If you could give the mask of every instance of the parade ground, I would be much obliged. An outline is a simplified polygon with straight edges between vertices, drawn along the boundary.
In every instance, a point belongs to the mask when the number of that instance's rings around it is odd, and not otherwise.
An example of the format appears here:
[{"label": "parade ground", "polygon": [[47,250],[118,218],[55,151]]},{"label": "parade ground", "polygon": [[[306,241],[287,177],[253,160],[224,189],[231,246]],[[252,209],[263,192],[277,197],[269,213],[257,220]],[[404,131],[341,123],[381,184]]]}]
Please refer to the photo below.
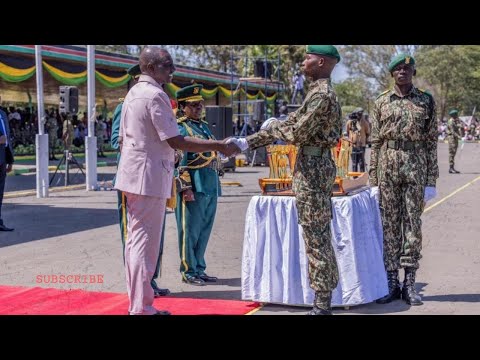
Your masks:
[{"label": "parade ground", "polygon": [[[107,292],[126,293],[126,286],[118,221],[116,192],[105,190],[88,192],[83,189],[62,189],[61,176],[55,180],[60,187],[47,198],[37,199],[35,195],[35,173],[24,170],[21,175],[7,177],[2,215],[6,225],[16,229],[12,232],[0,232],[0,285],[34,287],[52,287],[62,289],[78,289]],[[393,314],[397,315],[468,314],[480,314],[480,143],[466,143],[457,153],[455,167],[461,174],[448,174],[448,145],[440,142],[438,148],[440,177],[437,182],[437,197],[428,203],[423,216],[423,256],[417,276],[417,287],[424,301],[424,306],[411,307],[401,300],[383,305],[372,303],[353,307],[334,309],[334,314]],[[161,278],[157,282],[159,286],[169,288],[173,297],[241,300],[241,272],[246,210],[252,196],[261,194],[257,179],[268,176],[268,167],[247,166],[226,173],[223,179],[223,195],[219,200],[215,223],[206,254],[207,274],[219,277],[218,283],[200,287],[182,283],[179,271],[179,254],[175,217],[173,212],[167,213],[166,232]],[[103,281],[71,284],[42,282],[43,275],[66,275],[74,274],[101,275]],[[287,306],[276,304],[264,304],[254,315],[304,315],[310,308]],[[108,161],[98,169],[98,180],[103,183],[111,180],[116,170]],[[15,165],[17,170],[29,168],[27,163]],[[81,176],[72,183],[82,183]]]}]

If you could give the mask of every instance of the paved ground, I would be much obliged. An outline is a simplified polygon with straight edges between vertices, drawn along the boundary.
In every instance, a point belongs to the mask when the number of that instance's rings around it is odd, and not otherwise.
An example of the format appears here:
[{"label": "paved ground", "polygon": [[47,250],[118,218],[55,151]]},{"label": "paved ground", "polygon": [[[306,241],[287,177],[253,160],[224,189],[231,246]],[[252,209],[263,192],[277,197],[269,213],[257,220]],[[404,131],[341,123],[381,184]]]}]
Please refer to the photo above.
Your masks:
[{"label": "paved ground", "polygon": [[[116,193],[112,191],[86,192],[82,190],[53,193],[46,199],[37,199],[33,196],[6,199],[2,211],[6,224],[17,229],[12,233],[0,233],[0,284],[7,285],[38,286],[121,292],[126,291],[116,208]],[[480,144],[466,144],[464,149],[457,155],[457,169],[463,173],[455,176],[448,174],[448,147],[442,142],[439,146],[440,178],[438,182],[438,196],[423,216],[424,250],[417,281],[426,305],[411,308],[400,300],[386,305],[369,304],[351,308],[347,311],[337,309],[334,314],[480,314],[480,247],[479,242],[480,224],[478,216],[480,209]],[[208,273],[222,278],[217,285],[197,287],[181,283],[178,268],[179,263],[175,219],[173,213],[167,214],[167,236],[161,285],[170,288],[174,296],[240,299],[241,263],[245,213],[251,196],[259,194],[258,179],[268,175],[267,168],[247,167],[225,175],[224,181],[239,181],[243,187],[224,186],[224,196],[220,198],[216,221],[207,251]],[[99,274],[104,276],[104,284],[49,284],[39,283],[41,276],[52,274]],[[35,175],[22,175],[7,177],[7,189],[35,189]],[[267,305],[255,314],[304,314],[308,308]],[[99,168],[99,179],[111,177],[115,169],[111,167]],[[448,198],[435,206],[434,204],[446,197]]]}]

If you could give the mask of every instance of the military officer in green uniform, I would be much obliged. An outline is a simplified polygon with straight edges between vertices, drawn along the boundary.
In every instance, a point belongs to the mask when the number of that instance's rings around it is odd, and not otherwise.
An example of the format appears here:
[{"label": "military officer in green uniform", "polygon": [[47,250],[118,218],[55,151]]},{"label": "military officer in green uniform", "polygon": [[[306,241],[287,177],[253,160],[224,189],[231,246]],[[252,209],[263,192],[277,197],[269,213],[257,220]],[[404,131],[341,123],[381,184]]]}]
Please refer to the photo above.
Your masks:
[{"label": "military officer in green uniform", "polygon": [[[337,263],[332,243],[330,223],[332,218],[331,197],[336,174],[336,167],[331,155],[331,148],[336,146],[342,134],[342,121],[340,104],[332,86],[330,76],[335,66],[340,60],[340,55],[333,45],[307,45],[303,69],[306,76],[312,80],[309,90],[303,103],[299,109],[289,114],[286,120],[272,120],[268,125],[264,124],[259,132],[246,138],[247,146],[253,149],[269,144],[278,139],[299,146],[298,156],[292,185],[295,192],[299,222],[302,226],[308,263],[310,286],[315,292],[313,308],[308,315],[330,315],[332,291],[337,287],[339,276]],[[236,139],[241,150],[245,149],[242,139]]]},{"label": "military officer in green uniform", "polygon": [[[207,282],[216,282],[217,278],[206,274],[206,264],[204,256],[212,229],[217,209],[217,199],[221,194],[221,188],[218,173],[219,160],[216,152],[197,153],[185,152],[176,170],[177,188],[177,206],[175,211],[177,223],[180,258],[180,270],[183,282],[194,285],[203,286]],[[204,100],[200,93],[204,86],[196,84],[180,89],[176,94],[179,107],[177,119],[180,135],[206,139],[214,139],[207,122],[201,119],[204,105]]]},{"label": "military officer in green uniform", "polygon": [[454,160],[458,147],[458,143],[462,138],[462,133],[460,120],[458,114],[458,110],[452,109],[448,114],[452,117],[448,120],[447,127],[447,138],[449,149],[449,166],[450,164],[449,172],[454,174],[461,173],[454,168]]},{"label": "military officer in green uniform", "polygon": [[[416,72],[414,58],[407,54],[399,54],[391,60],[388,69],[395,81],[393,89],[387,90],[377,97],[373,109],[371,144],[372,142],[369,176],[371,186],[378,186],[380,207],[384,239],[384,262],[387,275],[389,293],[385,297],[378,299],[377,303],[385,304],[401,297],[408,305],[421,305],[422,301],[415,288],[415,277],[421,257],[422,240],[421,221],[425,201],[435,196],[436,192],[435,187],[438,176],[437,149],[437,127],[435,102],[431,94],[413,86],[412,79]],[[402,290],[398,278],[400,268],[404,268],[405,276]]]},{"label": "military officer in green uniform", "polygon": [[[126,197],[121,191],[117,191],[117,198],[120,229],[123,250],[122,252],[124,257],[125,247],[125,241],[127,237],[127,208]],[[114,112],[112,124],[111,143],[112,148],[117,150],[117,164],[120,162],[120,155],[121,139],[119,139],[119,134],[123,101],[121,98],[122,101],[116,108]],[[169,289],[163,288],[159,288],[156,281],[160,273],[161,263],[163,253],[163,249],[165,228],[165,222],[164,220],[159,254],[156,266],[156,269],[151,281],[151,285],[154,291],[154,297],[164,296],[170,294]],[[132,76],[134,82],[137,78],[141,74],[140,67],[138,64],[128,69],[128,74]],[[135,174],[131,175],[135,177]],[[115,182],[114,178],[113,182]]]}]

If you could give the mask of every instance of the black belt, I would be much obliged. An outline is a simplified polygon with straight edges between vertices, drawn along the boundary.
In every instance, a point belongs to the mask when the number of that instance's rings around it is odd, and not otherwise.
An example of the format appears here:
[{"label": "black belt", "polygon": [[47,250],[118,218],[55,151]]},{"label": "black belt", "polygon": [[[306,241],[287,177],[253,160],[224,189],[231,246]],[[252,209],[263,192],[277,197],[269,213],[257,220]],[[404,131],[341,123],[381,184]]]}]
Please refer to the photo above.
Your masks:
[{"label": "black belt", "polygon": [[415,147],[420,145],[423,146],[425,142],[421,141],[413,141],[393,140],[388,140],[387,143],[387,148],[398,150],[400,149],[405,150],[411,150],[415,149]]}]

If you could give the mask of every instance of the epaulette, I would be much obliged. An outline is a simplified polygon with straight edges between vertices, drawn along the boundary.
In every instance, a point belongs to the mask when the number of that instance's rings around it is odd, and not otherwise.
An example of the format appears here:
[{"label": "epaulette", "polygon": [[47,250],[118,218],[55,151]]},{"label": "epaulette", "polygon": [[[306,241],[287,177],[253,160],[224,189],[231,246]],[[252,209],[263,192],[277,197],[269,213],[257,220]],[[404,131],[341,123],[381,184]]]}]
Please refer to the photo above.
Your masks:
[{"label": "epaulette", "polygon": [[377,99],[390,91],[392,90],[390,89],[387,90],[378,95],[376,99]]},{"label": "epaulette", "polygon": [[431,91],[423,89],[418,89],[419,91],[426,94],[430,96],[434,96],[429,92]]},{"label": "epaulette", "polygon": [[177,119],[177,123],[181,123],[187,120],[187,116],[182,116],[184,117],[181,117]]},{"label": "epaulette", "polygon": [[124,102],[124,99],[126,98],[119,98],[118,101],[120,102]]}]

